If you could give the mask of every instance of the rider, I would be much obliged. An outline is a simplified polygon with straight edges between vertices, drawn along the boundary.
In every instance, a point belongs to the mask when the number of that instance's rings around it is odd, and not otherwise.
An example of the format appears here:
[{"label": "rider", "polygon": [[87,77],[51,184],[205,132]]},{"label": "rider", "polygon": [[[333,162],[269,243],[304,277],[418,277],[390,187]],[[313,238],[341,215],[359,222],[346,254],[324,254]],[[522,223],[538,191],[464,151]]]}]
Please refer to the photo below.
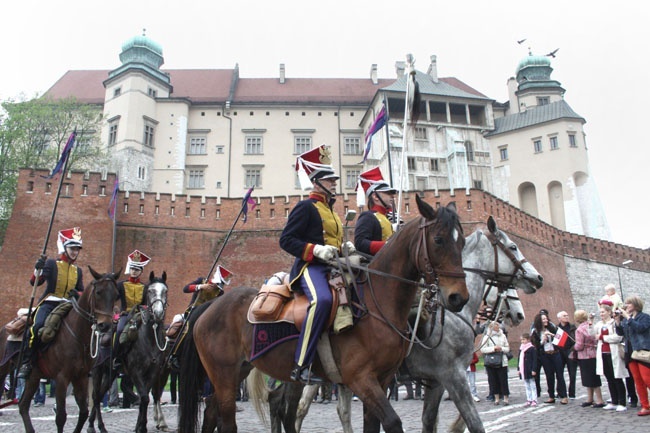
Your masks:
[{"label": "rider", "polygon": [[58,233],[57,244],[59,255],[58,259],[48,259],[45,254],[41,255],[35,265],[35,270],[29,282],[33,286],[38,276],[37,285],[47,282],[44,292],[39,300],[34,319],[34,323],[30,330],[29,340],[25,347],[23,355],[23,363],[19,372],[18,378],[26,378],[30,375],[32,368],[32,356],[39,340],[39,331],[43,326],[46,318],[56,306],[72,297],[76,299],[83,290],[83,271],[75,263],[82,248],[81,230],[78,226],[70,229],[63,230]]},{"label": "rider", "polygon": [[355,246],[358,251],[368,254],[374,255],[379,251],[394,232],[393,226],[387,215],[392,210],[392,202],[397,191],[385,181],[379,168],[378,166],[361,174],[358,179],[357,192],[357,206],[363,206],[367,197],[368,209],[359,216],[355,228]]},{"label": "rider", "polygon": [[[184,320],[187,321],[193,309],[206,302],[218,297],[224,293],[223,285],[229,285],[233,274],[228,270],[222,266],[218,265],[212,278],[209,282],[205,277],[199,277],[185,286],[182,291],[185,293],[193,293],[191,300],[184,314],[174,318],[173,322]],[[178,351],[184,338],[188,331],[188,327],[184,325],[181,334],[177,337],[177,341],[174,346],[170,360],[171,368],[177,371],[180,367],[178,356]]]},{"label": "rider", "polygon": [[144,267],[149,263],[151,259],[143,253],[136,249],[128,255],[125,274],[129,274],[129,279],[120,281],[117,285],[119,298],[121,307],[121,311],[114,339],[113,350],[115,361],[114,368],[119,368],[120,364],[120,336],[131,317],[130,312],[133,307],[137,305],[146,305],[145,287],[140,278],[143,272]]},{"label": "rider", "polygon": [[342,247],[350,253],[354,252],[354,245],[350,242],[343,243],[343,228],[340,217],[332,210],[338,177],[335,173],[331,163],[329,147],[323,145],[298,156],[296,166],[302,189],[314,187],[308,198],[297,203],[291,212],[280,239],[280,247],[296,258],[290,274],[292,290],[305,293],[310,302],[306,317],[299,337],[294,359],[295,363],[291,373],[292,380],[308,383],[323,383],[322,379],[311,373],[311,367],[316,351],[318,341],[327,323],[332,305],[332,300],[327,275],[330,268],[322,261],[326,262],[336,257]]}]

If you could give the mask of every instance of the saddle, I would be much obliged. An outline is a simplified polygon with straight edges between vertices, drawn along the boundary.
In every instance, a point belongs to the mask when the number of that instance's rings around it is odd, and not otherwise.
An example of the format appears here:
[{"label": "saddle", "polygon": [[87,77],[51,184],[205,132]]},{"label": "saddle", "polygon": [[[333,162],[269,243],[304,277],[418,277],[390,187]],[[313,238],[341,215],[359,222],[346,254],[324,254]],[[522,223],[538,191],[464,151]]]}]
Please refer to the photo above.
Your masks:
[{"label": "saddle", "polygon": [[[277,323],[282,322],[294,324],[297,329],[301,330],[306,316],[310,301],[303,293],[291,291],[289,273],[279,272],[272,276],[267,283],[262,286],[249,308],[247,318],[251,324]],[[346,280],[344,276],[336,269],[331,270],[329,280],[329,284],[333,302],[326,329],[332,327],[335,333],[339,333],[351,327],[353,323],[352,313],[349,305]]]},{"label": "saddle", "polygon": [[67,315],[73,306],[71,302],[63,302],[56,306],[46,318],[43,326],[39,331],[39,338],[42,344],[46,344],[52,342],[56,336],[60,328],[62,321]]}]

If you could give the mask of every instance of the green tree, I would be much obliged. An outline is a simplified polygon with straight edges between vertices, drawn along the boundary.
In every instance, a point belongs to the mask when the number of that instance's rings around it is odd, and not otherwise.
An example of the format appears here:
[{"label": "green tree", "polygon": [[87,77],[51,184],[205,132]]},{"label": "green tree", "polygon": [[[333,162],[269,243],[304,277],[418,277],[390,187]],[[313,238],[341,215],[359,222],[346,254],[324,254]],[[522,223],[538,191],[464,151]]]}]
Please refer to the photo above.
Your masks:
[{"label": "green tree", "polygon": [[54,100],[47,98],[36,98],[30,100],[16,101],[10,100],[3,102],[0,114],[0,245],[2,245],[6,228],[15,198],[17,177],[19,168],[52,169],[60,157],[61,152],[73,130],[77,130],[77,141],[68,161],[68,169],[97,171],[106,165],[108,159],[101,146],[100,135],[103,118],[101,106],[83,104],[72,98]]}]

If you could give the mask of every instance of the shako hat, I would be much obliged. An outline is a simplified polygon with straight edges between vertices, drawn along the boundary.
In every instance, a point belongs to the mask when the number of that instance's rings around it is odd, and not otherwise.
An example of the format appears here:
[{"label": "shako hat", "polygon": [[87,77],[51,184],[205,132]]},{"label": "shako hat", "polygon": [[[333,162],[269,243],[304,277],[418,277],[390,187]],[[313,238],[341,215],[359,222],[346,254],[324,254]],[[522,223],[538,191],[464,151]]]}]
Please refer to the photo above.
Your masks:
[{"label": "shako hat", "polygon": [[313,181],[319,179],[339,179],[339,176],[335,174],[334,169],[331,164],[331,154],[329,146],[323,145],[308,151],[298,156],[296,162],[295,169],[298,173],[301,188],[305,190],[313,187]]},{"label": "shako hat", "polygon": [[137,249],[128,255],[127,263],[125,271],[125,274],[128,274],[131,268],[138,269],[142,271],[144,267],[150,262],[151,258],[146,255]]},{"label": "shako hat", "polygon": [[62,254],[66,248],[70,246],[82,248],[81,228],[77,227],[72,228],[59,231],[57,241],[57,246],[59,254]]},{"label": "shako hat", "polygon": [[357,206],[364,206],[366,203],[366,198],[370,196],[371,193],[378,192],[397,193],[396,189],[391,187],[389,183],[385,181],[379,167],[375,167],[359,175],[356,188],[357,194]]},{"label": "shako hat", "polygon": [[233,275],[232,272],[223,267],[218,265],[211,281],[214,284],[225,284],[229,285],[231,279]]}]

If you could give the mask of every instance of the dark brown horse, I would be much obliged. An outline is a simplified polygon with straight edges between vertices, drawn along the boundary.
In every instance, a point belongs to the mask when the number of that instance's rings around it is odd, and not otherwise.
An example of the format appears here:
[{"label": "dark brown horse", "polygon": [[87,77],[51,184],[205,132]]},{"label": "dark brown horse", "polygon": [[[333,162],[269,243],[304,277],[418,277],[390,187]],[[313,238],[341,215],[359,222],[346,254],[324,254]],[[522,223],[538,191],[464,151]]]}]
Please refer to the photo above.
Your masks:
[{"label": "dark brown horse", "polygon": [[[368,278],[364,290],[367,312],[354,328],[341,334],[329,336],[339,378],[335,379],[326,373],[319,359],[313,364],[317,375],[348,385],[364,403],[364,428],[378,430],[380,422],[387,433],[403,432],[401,421],[387,399],[384,391],[405,356],[408,343],[407,318],[418,287],[427,288],[439,295],[443,304],[452,311],[459,311],[467,301],[469,296],[465,282],[461,253],[465,242],[454,204],[436,210],[415,196],[421,216],[404,225],[391,239],[370,264]],[[236,432],[235,405],[237,384],[250,372],[249,362],[253,340],[253,327],[247,320],[247,311],[258,290],[241,288],[231,291],[212,304],[200,315],[190,321],[193,337],[188,341],[181,360],[181,389],[179,431],[185,433],[197,431],[198,422],[198,406],[196,390],[200,387],[202,376],[194,371],[202,364],[215,390],[204,411],[202,432],[211,432],[218,426],[221,433]],[[296,346],[296,340],[290,340],[252,361],[253,365],[273,377],[288,382]]]},{"label": "dark brown horse", "polygon": [[79,433],[88,417],[88,375],[94,363],[93,354],[97,354],[99,334],[110,331],[112,326],[112,310],[118,295],[116,280],[120,273],[99,274],[89,266],[89,270],[94,279],[85,289],[77,301],[73,301],[73,307],[64,319],[57,335],[45,352],[38,354],[38,358],[30,375],[26,380],[25,389],[19,403],[19,411],[22,416],[26,433],[35,433],[29,414],[30,404],[42,377],[56,380],[56,423],[58,432],[62,433],[67,417],[65,400],[68,386],[72,382],[75,399],[79,409],[78,421],[73,432]]}]

